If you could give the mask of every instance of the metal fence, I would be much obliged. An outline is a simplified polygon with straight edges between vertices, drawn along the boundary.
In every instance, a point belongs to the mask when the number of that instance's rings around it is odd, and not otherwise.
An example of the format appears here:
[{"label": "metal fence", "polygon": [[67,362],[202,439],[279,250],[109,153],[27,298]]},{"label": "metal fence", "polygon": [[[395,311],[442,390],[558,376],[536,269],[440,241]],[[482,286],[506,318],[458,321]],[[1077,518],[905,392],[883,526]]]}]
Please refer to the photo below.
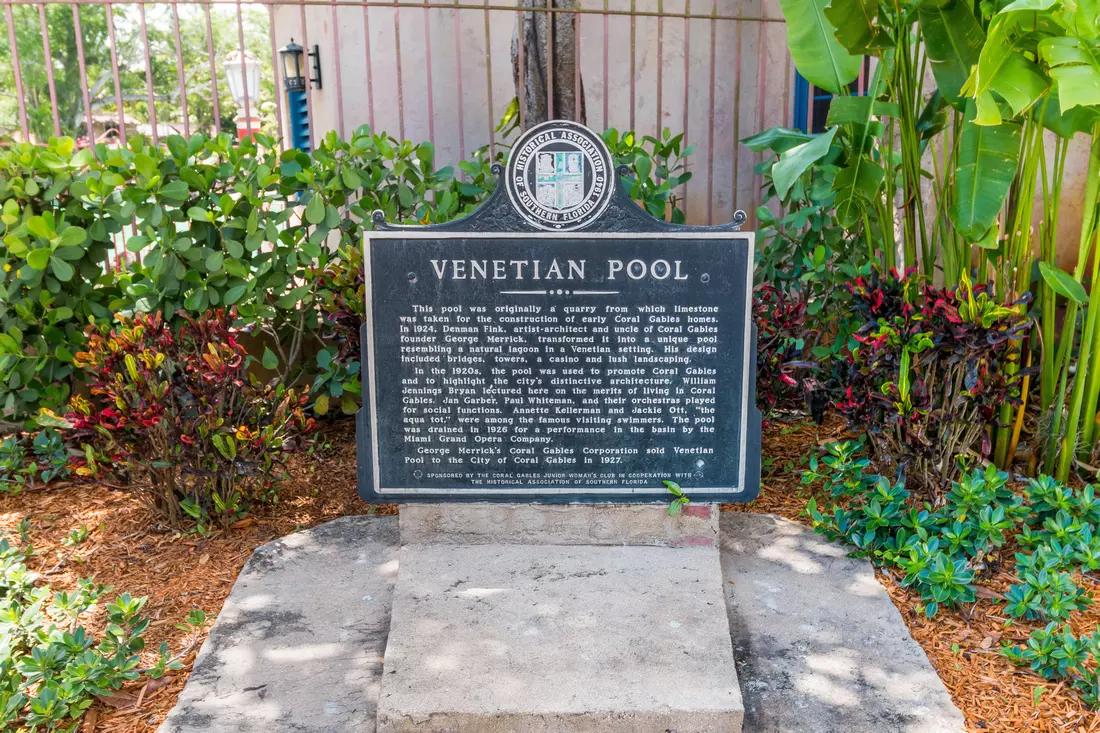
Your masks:
[{"label": "metal fence", "polygon": [[[363,122],[402,137],[420,135],[438,145],[440,161],[469,154],[475,147],[502,143],[494,124],[517,93],[511,61],[512,30],[524,12],[571,18],[577,41],[573,63],[578,110],[583,82],[588,124],[596,129],[614,126],[651,135],[668,126],[696,147],[685,195],[689,221],[700,224],[728,219],[736,208],[753,212],[760,201],[759,182],[752,169],[761,158],[736,142],[772,124],[791,125],[795,76],[785,45],[785,30],[776,0],[579,0],[576,8],[532,7],[473,1],[297,0],[251,2],[212,0],[151,3],[99,0],[2,1],[8,46],[0,49],[0,74],[7,53],[14,92],[11,127],[25,139],[70,129],[59,104],[59,74],[72,75],[71,62],[77,65],[78,89],[60,90],[65,97],[78,93],[84,136],[90,141],[142,132],[157,141],[172,129],[187,135],[200,128],[223,126],[226,101],[225,76],[219,73],[220,57],[230,50],[253,51],[264,63],[269,82],[257,100],[246,95],[241,106],[246,118],[262,107],[266,127],[285,142],[287,134],[278,49],[290,34],[307,49],[322,42],[328,55],[323,94],[307,86],[313,138],[330,128],[345,136]],[[553,44],[547,44],[547,88],[553,88]],[[31,50],[42,67],[33,69],[39,84],[29,82]],[[89,35],[94,35],[99,61],[89,61]],[[524,46],[518,45],[519,78],[524,77]],[[58,19],[59,7],[72,13],[68,28]],[[90,80],[88,65],[102,66]]]}]

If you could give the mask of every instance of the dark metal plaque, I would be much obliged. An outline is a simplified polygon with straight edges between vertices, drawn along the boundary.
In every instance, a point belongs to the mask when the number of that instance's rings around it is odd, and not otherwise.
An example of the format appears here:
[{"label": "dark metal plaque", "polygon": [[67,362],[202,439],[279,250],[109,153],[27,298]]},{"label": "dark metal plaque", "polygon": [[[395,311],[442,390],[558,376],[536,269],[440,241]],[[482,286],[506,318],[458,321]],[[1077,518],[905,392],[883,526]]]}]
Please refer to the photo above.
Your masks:
[{"label": "dark metal plaque", "polygon": [[[759,492],[760,416],[754,401],[755,331],[751,323],[752,235],[727,227],[687,227],[668,225],[640,211],[617,186],[605,212],[577,231],[553,231],[514,207],[500,186],[484,207],[462,221],[431,227],[385,227],[368,235],[364,248],[368,316],[362,328],[363,406],[358,417],[359,492],[368,501],[653,502],[668,497],[662,479],[676,480],[695,501],[749,501]],[[569,159],[570,148],[545,137],[533,153],[556,152],[543,165],[564,175],[526,178],[544,186],[543,205],[577,205],[571,175],[591,162]]]}]

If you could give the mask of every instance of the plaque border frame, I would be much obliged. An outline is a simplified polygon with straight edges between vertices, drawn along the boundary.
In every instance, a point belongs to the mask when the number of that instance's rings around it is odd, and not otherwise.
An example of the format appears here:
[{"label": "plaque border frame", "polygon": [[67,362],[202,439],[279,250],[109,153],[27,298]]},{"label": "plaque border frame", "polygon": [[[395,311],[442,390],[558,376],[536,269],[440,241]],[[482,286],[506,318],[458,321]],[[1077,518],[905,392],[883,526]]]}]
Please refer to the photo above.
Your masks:
[{"label": "plaque border frame", "polygon": [[[660,239],[709,240],[730,243],[745,242],[747,247],[747,273],[754,272],[755,233],[726,229],[717,230],[682,226],[679,231],[635,232],[586,232],[582,230],[521,232],[437,231],[434,226],[367,231],[363,240],[364,292],[367,308],[361,331],[363,406],[358,415],[360,421],[367,412],[365,424],[358,427],[361,433],[364,427],[370,436],[370,467],[380,466],[380,447],[374,436],[378,436],[378,421],[371,266],[371,240],[507,239],[531,238],[567,240],[589,239],[600,240]],[[359,440],[359,493],[362,498],[376,502],[397,502],[409,498],[416,502],[523,501],[542,503],[582,503],[587,502],[652,503],[668,496],[664,485],[646,488],[605,486],[588,488],[536,487],[474,487],[455,489],[428,487],[381,487],[379,470],[369,470],[369,478],[363,475],[362,444]],[[759,489],[760,459],[760,415],[755,403],[756,330],[752,315],[752,282],[746,286],[742,392],[740,433],[739,490],[719,486],[684,487],[686,493],[696,501],[744,502],[755,498]]]},{"label": "plaque border frame", "polygon": [[[532,225],[511,201],[506,176],[513,174],[510,165],[494,162],[490,168],[497,181],[495,188],[477,208],[463,216],[444,223],[425,225],[390,224],[381,210],[374,211],[371,218],[375,231],[365,233],[363,243],[364,265],[369,268],[370,239],[522,238],[569,239],[683,239],[748,240],[744,377],[742,387],[741,490],[684,486],[685,493],[696,502],[749,502],[760,492],[762,416],[755,403],[757,331],[752,313],[753,271],[756,233],[739,231],[748,218],[743,210],[735,210],[729,223],[701,226],[675,224],[653,216],[632,200],[622,180],[631,176],[628,166],[618,164],[611,173],[611,198],[598,215],[577,228],[549,229]],[[550,487],[434,489],[405,489],[405,493],[379,493],[374,490],[379,450],[374,438],[377,433],[373,359],[373,318],[368,268],[364,274],[367,316],[360,328],[363,404],[356,414],[357,475],[359,496],[367,502],[469,503],[474,502],[563,504],[568,503],[664,503],[669,497],[664,485],[650,488],[619,487],[620,493],[608,493],[616,487],[599,487],[588,489]],[[543,129],[557,124],[576,127],[580,123],[555,120],[537,126]],[[603,145],[602,136],[588,128],[598,143]]]}]

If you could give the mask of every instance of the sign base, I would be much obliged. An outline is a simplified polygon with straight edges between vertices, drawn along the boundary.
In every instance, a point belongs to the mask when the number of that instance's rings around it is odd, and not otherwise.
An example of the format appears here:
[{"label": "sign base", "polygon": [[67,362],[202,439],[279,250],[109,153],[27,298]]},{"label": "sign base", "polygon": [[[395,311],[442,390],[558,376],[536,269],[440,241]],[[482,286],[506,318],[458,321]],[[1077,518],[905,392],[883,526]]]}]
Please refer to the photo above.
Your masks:
[{"label": "sign base", "polygon": [[[669,519],[663,507],[443,506],[402,508],[402,548],[377,716],[379,733],[443,731],[534,733],[648,733],[669,730],[685,733],[741,732],[744,714],[726,615],[717,543],[717,507],[696,506],[690,515]],[[446,517],[454,509],[463,516]]]}]

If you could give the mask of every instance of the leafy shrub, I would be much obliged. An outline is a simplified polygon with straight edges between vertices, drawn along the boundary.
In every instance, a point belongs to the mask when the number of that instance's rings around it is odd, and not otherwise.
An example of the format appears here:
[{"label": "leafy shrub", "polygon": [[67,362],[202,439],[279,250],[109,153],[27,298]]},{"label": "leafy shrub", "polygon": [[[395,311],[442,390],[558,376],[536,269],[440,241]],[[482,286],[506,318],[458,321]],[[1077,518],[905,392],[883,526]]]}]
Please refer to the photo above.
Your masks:
[{"label": "leafy shrub", "polygon": [[1086,704],[1093,708],[1100,707],[1100,672],[1097,667],[1100,662],[1100,632],[1077,637],[1068,625],[1063,626],[1055,620],[1043,628],[1032,632],[1025,646],[1004,645],[999,652],[1017,665],[1030,667],[1035,673],[1049,680],[1069,680],[1082,697]]},{"label": "leafy shrub", "polygon": [[254,502],[275,500],[280,462],[314,426],[303,412],[306,396],[274,384],[261,384],[247,372],[251,361],[232,326],[237,314],[219,309],[198,318],[184,316],[184,326],[174,333],[159,316],[119,317],[119,328],[89,328],[87,350],[77,354],[76,364],[88,374],[92,401],[74,400],[75,409],[68,417],[77,432],[99,439],[99,453],[109,455],[117,465],[140,475],[142,495],[154,511],[177,525],[186,513],[202,526],[211,521],[224,524],[238,518]]},{"label": "leafy shrub", "polygon": [[[81,617],[91,612],[113,589],[84,579],[73,592],[54,591],[26,566],[33,550],[15,546],[5,538],[0,538],[0,715],[0,729],[17,733],[75,730],[85,711],[99,696],[108,696],[128,681],[137,679],[145,673],[138,668],[149,620],[140,615],[147,599],[123,594],[105,605],[107,624],[99,636],[80,624]],[[166,645],[162,645],[155,669],[163,671],[181,668],[179,661],[170,657]]]},{"label": "leafy shrub", "polygon": [[753,295],[753,316],[757,329],[756,377],[756,397],[758,407],[764,415],[769,415],[778,407],[801,403],[804,397],[805,377],[816,366],[801,359],[805,346],[806,304],[770,285],[756,286]]},{"label": "leafy shrub", "polygon": [[684,132],[673,136],[667,127],[662,130],[660,139],[647,135],[639,139],[634,131],[622,132],[612,128],[601,135],[617,166],[626,166],[629,170],[622,180],[631,198],[638,202],[653,216],[679,224],[685,223],[685,214],[680,205],[677,189],[691,179],[692,173],[687,170],[687,159],[694,151],[694,145],[683,146]]},{"label": "leafy shrub", "polygon": [[837,219],[835,182],[839,167],[841,147],[833,144],[828,154],[792,177],[789,166],[776,167],[782,153],[814,138],[797,130],[772,128],[740,141],[751,150],[767,154],[754,170],[762,179],[762,205],[757,209],[756,282],[770,284],[792,300],[806,304],[807,355],[829,367],[855,345],[850,336],[860,325],[851,308],[852,294],[846,285],[858,276],[869,272],[869,254],[864,231],[856,227],[846,229]]},{"label": "leafy shrub", "polygon": [[47,428],[42,430],[31,439],[27,439],[14,434],[0,439],[0,493],[19,493],[26,487],[37,483],[46,484],[55,478],[67,476],[70,472],[70,455],[60,436],[55,430]]},{"label": "leafy shrub", "polygon": [[902,276],[893,271],[887,276],[859,277],[851,286],[854,302],[865,323],[853,336],[859,345],[851,352],[846,392],[836,405],[852,426],[868,433],[880,468],[892,468],[895,462],[904,466],[914,484],[935,493],[959,474],[956,456],[987,456],[993,451],[988,432],[1002,406],[1019,404],[1023,370],[1019,369],[1019,343],[1028,335],[1031,323],[1027,317],[994,302],[983,284],[973,285],[964,277],[961,285],[953,289],[918,288],[910,273]]},{"label": "leafy shrub", "polygon": [[92,171],[92,150],[76,151],[72,139],[59,137],[44,145],[13,143],[0,149],[0,392],[0,421],[21,422],[41,406],[59,408],[69,396],[72,356],[83,341],[81,331],[89,317],[106,318],[109,314],[107,303],[114,292],[104,275],[107,252],[128,216],[128,206],[117,194],[121,179],[104,171]]},{"label": "leafy shrub", "polygon": [[[83,347],[86,324],[107,322],[113,315],[160,312],[173,327],[210,309],[236,308],[238,325],[250,327],[271,348],[262,361],[289,385],[322,377],[316,388],[347,411],[355,400],[355,362],[332,351],[316,363],[311,355],[330,346],[323,341],[331,326],[322,317],[334,252],[352,253],[373,226],[372,211],[381,209],[389,221],[426,224],[447,221],[470,211],[497,185],[492,165],[503,161],[503,150],[480,149],[455,167],[437,167],[432,144],[397,140],[363,125],[346,142],[330,132],[310,155],[294,149],[279,153],[277,142],[261,134],[239,142],[228,135],[167,136],[159,146],[133,135],[124,146],[76,150],[72,140],[63,137],[45,146],[17,143],[0,152],[0,433],[32,423],[42,408],[59,410],[82,375],[73,369],[72,356]],[[633,169],[626,182],[647,206],[683,221],[674,190],[688,178],[681,136],[662,135],[662,142],[614,133],[617,155]],[[121,240],[138,261],[115,273],[110,270],[107,253]],[[353,276],[359,262],[347,260]]]}]

